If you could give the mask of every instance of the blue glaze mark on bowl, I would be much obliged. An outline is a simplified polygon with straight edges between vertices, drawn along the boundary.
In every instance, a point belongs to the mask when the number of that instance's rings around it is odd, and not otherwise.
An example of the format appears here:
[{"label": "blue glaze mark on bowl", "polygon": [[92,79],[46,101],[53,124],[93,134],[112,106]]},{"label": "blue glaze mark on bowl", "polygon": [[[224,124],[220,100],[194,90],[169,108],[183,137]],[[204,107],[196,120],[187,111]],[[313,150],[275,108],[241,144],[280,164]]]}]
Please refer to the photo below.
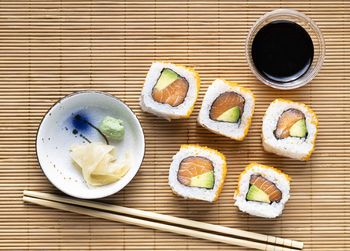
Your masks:
[{"label": "blue glaze mark on bowl", "polygon": [[83,132],[87,132],[91,127],[89,125],[89,119],[87,115],[81,111],[72,114],[70,120],[73,127],[73,133]]}]

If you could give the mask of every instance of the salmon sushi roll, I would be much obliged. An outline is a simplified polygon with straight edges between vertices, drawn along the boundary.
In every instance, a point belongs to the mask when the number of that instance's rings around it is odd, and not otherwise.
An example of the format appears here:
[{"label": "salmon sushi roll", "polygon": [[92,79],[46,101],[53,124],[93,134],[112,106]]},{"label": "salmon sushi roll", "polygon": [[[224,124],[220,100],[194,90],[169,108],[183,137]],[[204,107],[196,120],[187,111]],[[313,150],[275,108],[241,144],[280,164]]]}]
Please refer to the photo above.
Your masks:
[{"label": "salmon sushi roll", "polygon": [[272,102],[267,110],[263,119],[262,132],[262,140],[265,151],[271,152],[281,156],[283,156],[299,160],[307,161],[310,157],[315,148],[315,144],[318,127],[318,120],[315,113],[308,107],[304,104],[282,99],[277,99]]},{"label": "salmon sushi roll", "polygon": [[202,200],[212,202],[217,200],[224,184],[227,169],[225,156],[221,153],[215,150],[209,148],[196,145],[182,145],[178,153],[173,156],[173,160],[170,166],[169,173],[169,185],[174,193],[187,199]]},{"label": "salmon sushi roll", "polygon": [[146,78],[141,95],[140,104],[142,110],[164,118],[170,121],[172,119],[188,118],[192,112],[197,98],[200,86],[200,80],[197,72],[192,68],[165,62],[156,62],[152,64]]},{"label": "salmon sushi roll", "polygon": [[254,95],[250,90],[239,85],[222,79],[216,79],[208,89],[203,100],[198,119],[199,124],[213,132],[239,141],[243,140],[247,134],[250,126],[255,106],[255,100]]},{"label": "salmon sushi roll", "polygon": [[242,211],[252,215],[268,218],[274,218],[278,216],[282,213],[285,204],[288,200],[290,196],[289,192],[291,179],[289,176],[274,168],[256,163],[252,163],[246,167],[244,171],[240,174],[237,189],[235,192],[234,199],[236,200],[235,205]]}]

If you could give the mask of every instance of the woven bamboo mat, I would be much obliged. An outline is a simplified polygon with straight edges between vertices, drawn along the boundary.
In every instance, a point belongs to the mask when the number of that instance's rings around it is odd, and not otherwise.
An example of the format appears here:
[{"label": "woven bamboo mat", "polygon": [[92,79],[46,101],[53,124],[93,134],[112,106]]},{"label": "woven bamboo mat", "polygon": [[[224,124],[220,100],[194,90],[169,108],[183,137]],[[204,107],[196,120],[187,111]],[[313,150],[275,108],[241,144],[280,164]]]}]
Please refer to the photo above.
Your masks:
[{"label": "woven bamboo mat", "polygon": [[[243,250],[247,249],[97,219],[23,203],[21,198],[23,189],[59,193],[46,179],[37,162],[35,151],[36,130],[43,115],[56,100],[72,92],[87,89],[109,92],[127,103],[139,117],[146,136],[146,154],[142,166],[133,181],[122,191],[101,201],[121,205],[289,238],[305,242],[305,250],[350,250],[350,93],[350,2],[344,1],[232,1],[156,1],[14,1],[0,1],[0,249],[7,250],[57,250]],[[326,59],[321,71],[311,84],[293,91],[278,91],[259,83],[249,70],[244,54],[245,39],[251,25],[264,13],[279,8],[292,8],[309,15],[321,28],[327,45]],[[316,150],[309,162],[298,162],[263,152],[260,139],[262,115],[271,101],[278,97],[304,102],[316,112],[320,121]],[[198,101],[190,119],[169,122],[141,112],[138,102],[142,84],[151,62],[156,60],[164,60],[195,67],[200,75],[202,84]],[[226,155],[228,162],[228,173],[224,188],[218,201],[212,204],[198,201],[186,201],[171,194],[167,181],[168,169],[171,158],[183,143],[196,143],[217,149]],[[256,108],[249,134],[243,142],[237,142],[212,134],[195,123],[202,98],[209,84],[218,77],[237,82],[251,89],[256,95]],[[233,205],[233,195],[239,174],[247,164],[254,161],[274,166],[283,170],[292,177],[291,197],[281,217],[271,220],[252,217],[238,211]]]}]

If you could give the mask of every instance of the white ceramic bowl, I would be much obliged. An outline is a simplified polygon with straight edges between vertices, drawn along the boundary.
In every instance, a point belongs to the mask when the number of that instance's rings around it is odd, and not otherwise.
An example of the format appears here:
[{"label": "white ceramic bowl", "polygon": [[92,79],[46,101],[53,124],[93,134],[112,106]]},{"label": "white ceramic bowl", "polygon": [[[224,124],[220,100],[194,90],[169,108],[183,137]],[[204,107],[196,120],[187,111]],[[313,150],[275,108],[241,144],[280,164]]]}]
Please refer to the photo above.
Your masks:
[{"label": "white ceramic bowl", "polygon": [[[112,95],[96,91],[81,91],[69,95],[63,98],[51,107],[42,120],[37,133],[36,144],[36,150],[39,163],[44,173],[51,183],[63,192],[74,197],[86,199],[92,199],[105,197],[113,194],[119,191],[123,188],[133,179],[141,165],[143,159],[145,148],[144,134],[141,126],[136,116],[128,106]],[[130,150],[132,163],[130,169],[126,175],[117,182],[104,186],[93,188],[89,188],[83,178],[82,174],[73,166],[69,151],[70,145],[88,143],[84,136],[92,142],[104,142],[103,138],[97,130],[75,118],[77,114],[95,126],[107,115],[124,120],[125,134],[124,139],[120,141],[114,140],[110,140],[110,144],[115,146],[117,150],[117,155],[123,158]]]}]

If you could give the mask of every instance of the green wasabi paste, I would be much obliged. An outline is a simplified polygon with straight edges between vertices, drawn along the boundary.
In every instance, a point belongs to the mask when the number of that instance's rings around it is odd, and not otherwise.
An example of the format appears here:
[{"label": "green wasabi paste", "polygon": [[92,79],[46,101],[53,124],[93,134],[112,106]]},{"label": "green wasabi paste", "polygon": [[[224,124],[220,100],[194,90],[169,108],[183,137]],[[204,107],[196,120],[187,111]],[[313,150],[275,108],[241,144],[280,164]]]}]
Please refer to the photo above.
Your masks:
[{"label": "green wasabi paste", "polygon": [[125,132],[122,120],[113,118],[114,117],[107,116],[99,123],[98,128],[106,137],[114,139],[119,140],[123,139]]}]

